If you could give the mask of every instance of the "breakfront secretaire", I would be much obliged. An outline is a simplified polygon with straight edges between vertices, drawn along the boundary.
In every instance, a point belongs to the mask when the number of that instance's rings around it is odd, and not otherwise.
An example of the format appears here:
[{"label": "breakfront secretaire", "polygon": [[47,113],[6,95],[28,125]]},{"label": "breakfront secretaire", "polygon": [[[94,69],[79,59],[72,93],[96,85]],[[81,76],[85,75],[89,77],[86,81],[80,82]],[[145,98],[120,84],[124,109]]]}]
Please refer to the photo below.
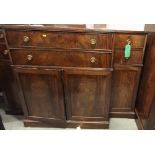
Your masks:
[{"label": "breakfront secretaire", "polygon": [[8,53],[11,61],[11,67],[13,68],[19,88],[20,104],[21,102],[25,117],[24,122],[25,126],[42,126],[65,127],[75,127],[79,126],[82,128],[108,128],[109,124],[109,116],[114,117],[126,117],[131,118],[135,117],[135,103],[141,70],[143,63],[144,52],[147,38],[147,34],[143,32],[129,31],[118,31],[95,29],[64,27],[60,25],[55,26],[51,25],[1,25],[1,27],[5,33]]}]

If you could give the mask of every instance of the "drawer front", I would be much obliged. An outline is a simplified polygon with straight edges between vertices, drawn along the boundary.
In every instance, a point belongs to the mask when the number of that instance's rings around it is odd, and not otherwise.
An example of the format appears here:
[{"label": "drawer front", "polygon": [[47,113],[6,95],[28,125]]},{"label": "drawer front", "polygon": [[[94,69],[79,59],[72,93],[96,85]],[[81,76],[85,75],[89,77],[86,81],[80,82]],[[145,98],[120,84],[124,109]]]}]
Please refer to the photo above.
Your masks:
[{"label": "drawer front", "polygon": [[124,50],[115,50],[114,55],[114,63],[122,64],[126,65],[124,64],[143,64],[143,62],[144,52],[142,51],[137,51],[139,50],[135,51],[131,51],[131,54],[129,59],[125,59],[124,56]]},{"label": "drawer front", "polygon": [[142,34],[144,35],[138,35],[134,34],[136,35],[130,34],[116,34],[115,37],[115,48],[124,48],[127,43],[128,38],[131,42],[131,47],[134,48],[144,48],[145,44],[145,41],[146,35]]},{"label": "drawer front", "polygon": [[9,46],[12,47],[18,47],[29,46],[42,47],[61,48],[72,48],[91,49],[111,49],[112,47],[112,35],[110,34],[88,34],[84,33],[82,34],[76,33],[54,32],[34,31],[7,31],[6,34]]},{"label": "drawer front", "polygon": [[7,50],[5,45],[1,45],[0,43],[0,59],[9,59],[9,51]]},{"label": "drawer front", "polygon": [[35,65],[50,66],[54,66],[73,67],[91,67],[98,68],[102,67],[105,68],[109,68],[111,65],[111,53],[101,53],[85,52],[79,51],[75,52],[63,51],[37,51],[19,50],[11,50],[11,54],[14,66],[15,65]]},{"label": "drawer front", "polygon": [[5,41],[3,32],[0,30],[0,42],[4,42]]}]

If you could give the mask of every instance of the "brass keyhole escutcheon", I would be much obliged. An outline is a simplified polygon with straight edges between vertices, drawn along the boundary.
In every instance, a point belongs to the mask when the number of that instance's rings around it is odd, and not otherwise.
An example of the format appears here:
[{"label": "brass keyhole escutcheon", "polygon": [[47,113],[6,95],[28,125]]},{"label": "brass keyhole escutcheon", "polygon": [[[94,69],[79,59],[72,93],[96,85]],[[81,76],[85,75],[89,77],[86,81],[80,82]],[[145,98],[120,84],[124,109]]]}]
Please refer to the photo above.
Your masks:
[{"label": "brass keyhole escutcheon", "polygon": [[91,60],[90,58],[91,63],[95,63],[96,62],[96,58],[95,57],[91,57]]}]

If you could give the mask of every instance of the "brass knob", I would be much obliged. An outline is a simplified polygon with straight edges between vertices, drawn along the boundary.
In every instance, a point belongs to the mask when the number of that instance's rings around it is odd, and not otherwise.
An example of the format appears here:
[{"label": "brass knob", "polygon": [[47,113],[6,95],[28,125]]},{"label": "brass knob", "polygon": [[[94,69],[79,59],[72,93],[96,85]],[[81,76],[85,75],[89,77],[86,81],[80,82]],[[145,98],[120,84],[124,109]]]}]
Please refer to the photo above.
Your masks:
[{"label": "brass knob", "polygon": [[3,53],[5,55],[7,55],[9,51],[10,50],[4,50]]},{"label": "brass knob", "polygon": [[42,37],[45,38],[48,36],[45,34],[43,34]]},{"label": "brass knob", "polygon": [[27,55],[27,60],[30,61],[34,58],[33,57],[32,55]]},{"label": "brass knob", "polygon": [[96,45],[96,39],[90,39],[90,44],[92,45]]},{"label": "brass knob", "polygon": [[23,39],[23,40],[25,43],[29,42],[30,38],[28,36],[24,36]]},{"label": "brass knob", "polygon": [[0,37],[0,39],[4,38],[4,36],[1,32]]},{"label": "brass knob", "polygon": [[91,60],[90,58],[91,63],[95,63],[96,62],[96,58],[95,57],[91,57]]}]

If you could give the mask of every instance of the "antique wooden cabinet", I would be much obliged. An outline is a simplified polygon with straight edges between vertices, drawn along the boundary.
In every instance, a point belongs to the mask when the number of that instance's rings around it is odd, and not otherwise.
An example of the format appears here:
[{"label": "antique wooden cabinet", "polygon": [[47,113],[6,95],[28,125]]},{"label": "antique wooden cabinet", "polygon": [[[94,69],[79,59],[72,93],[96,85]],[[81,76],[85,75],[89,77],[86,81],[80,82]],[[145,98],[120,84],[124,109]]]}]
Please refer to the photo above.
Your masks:
[{"label": "antique wooden cabinet", "polygon": [[146,53],[145,57],[144,66],[143,70],[139,87],[139,89],[136,102],[136,109],[137,117],[136,121],[139,128],[140,129],[155,129],[155,33],[151,32],[150,32],[148,36],[147,46],[146,49]]},{"label": "antique wooden cabinet", "polygon": [[[109,116],[114,117],[126,117],[131,118],[135,117],[135,102],[141,69],[143,65],[143,60],[146,42],[147,38],[147,34],[143,32],[102,30],[82,28],[73,28],[58,26],[41,26],[19,25],[5,25],[1,28],[5,29],[6,39],[11,60],[11,65],[15,73],[19,88],[20,101],[22,105],[25,116],[24,122],[25,126],[41,126],[64,127],[97,128],[108,128],[109,124]],[[129,59],[124,59],[124,47],[130,41],[131,47],[131,55]]]},{"label": "antique wooden cabinet", "polygon": [[1,29],[0,32],[0,91],[3,92],[3,95],[5,99],[6,107],[6,113],[13,114],[22,114],[22,109],[21,107],[19,98],[18,93],[18,88],[14,75],[13,70],[10,65],[11,65],[11,62],[9,56],[9,50],[7,48],[7,42],[5,37],[5,33],[4,30]]}]

